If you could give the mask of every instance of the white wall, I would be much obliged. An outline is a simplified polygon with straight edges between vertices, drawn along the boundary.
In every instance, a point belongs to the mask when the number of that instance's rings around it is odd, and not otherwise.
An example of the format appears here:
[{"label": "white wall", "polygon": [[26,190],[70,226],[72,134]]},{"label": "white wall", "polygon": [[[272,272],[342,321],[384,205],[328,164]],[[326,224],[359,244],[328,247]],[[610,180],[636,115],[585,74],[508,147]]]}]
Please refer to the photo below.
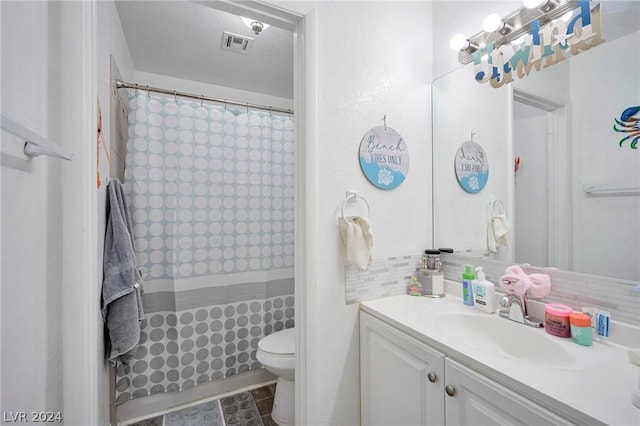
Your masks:
[{"label": "white wall", "polygon": [[[335,218],[339,204],[349,188],[360,191],[370,204],[374,242],[373,257],[418,253],[431,245],[431,131],[430,127],[431,37],[431,7],[430,3],[380,2],[333,2],[303,3],[277,3],[285,8],[305,15],[306,83],[305,93],[307,113],[306,134],[300,137],[306,148],[306,163],[299,168],[304,175],[307,204],[300,207],[306,221],[307,253],[306,298],[303,302],[308,322],[302,337],[306,340],[307,389],[306,396],[307,419],[297,419],[298,424],[316,425],[325,424],[359,425],[359,367],[358,304],[345,305],[345,272]],[[411,154],[411,163],[407,179],[396,190],[386,191],[373,187],[362,174],[358,160],[358,148],[362,137],[369,128],[381,125],[383,114],[387,114],[387,124],[404,136]]]},{"label": "white wall", "polygon": [[2,412],[59,411],[66,425],[105,424],[97,421],[97,346],[101,344],[101,323],[96,322],[99,311],[94,265],[96,226],[90,215],[95,213],[93,192],[87,190],[95,180],[95,149],[90,146],[95,130],[95,94],[91,77],[93,49],[91,31],[93,23],[92,2],[1,2],[0,7],[2,18],[2,113],[75,154],[72,162],[45,157],[29,159],[21,152],[23,141],[3,133],[2,158],[2,310],[1,314],[2,378]]},{"label": "white wall", "polygon": [[[1,330],[1,411],[63,411],[62,344],[60,324],[62,320],[61,255],[62,245],[60,232],[62,208],[60,200],[60,161],[44,157],[30,160],[22,152],[23,140],[3,132],[2,137],[1,200],[2,211]],[[56,82],[54,68],[55,61],[49,61],[59,48],[57,32],[58,27],[47,2],[1,2],[2,30],[1,70],[2,92],[2,114],[45,137],[53,139],[57,136]]]}]

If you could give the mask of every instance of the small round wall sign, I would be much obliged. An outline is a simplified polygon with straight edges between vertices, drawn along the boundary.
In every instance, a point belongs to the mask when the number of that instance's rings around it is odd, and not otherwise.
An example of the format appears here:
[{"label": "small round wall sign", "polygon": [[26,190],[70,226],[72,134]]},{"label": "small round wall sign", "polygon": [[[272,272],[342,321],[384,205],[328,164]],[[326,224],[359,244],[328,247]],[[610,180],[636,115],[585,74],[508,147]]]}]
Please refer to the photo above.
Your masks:
[{"label": "small round wall sign", "polygon": [[455,170],[456,176],[461,186],[469,193],[478,193],[484,188],[488,180],[489,170],[489,165],[487,157],[482,147],[477,142],[467,141],[462,144],[457,151],[455,159]]},{"label": "small round wall sign", "polygon": [[405,179],[408,173],[410,158],[408,148],[403,138],[393,128],[382,126],[371,128],[364,136],[361,142],[359,152],[359,158],[362,171],[369,181],[375,186],[382,189],[393,189],[399,186]]}]

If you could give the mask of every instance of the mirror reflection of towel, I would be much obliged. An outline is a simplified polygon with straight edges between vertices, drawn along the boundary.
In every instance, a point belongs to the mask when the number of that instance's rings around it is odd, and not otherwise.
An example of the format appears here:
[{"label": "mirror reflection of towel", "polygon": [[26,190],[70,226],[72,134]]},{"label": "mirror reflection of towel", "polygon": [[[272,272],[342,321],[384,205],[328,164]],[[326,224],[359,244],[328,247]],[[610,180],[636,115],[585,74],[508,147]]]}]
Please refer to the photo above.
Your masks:
[{"label": "mirror reflection of towel", "polygon": [[497,253],[497,246],[503,246],[508,247],[509,243],[508,239],[508,235],[512,225],[504,214],[492,214],[489,220],[488,229],[488,248],[490,252]]},{"label": "mirror reflection of towel", "polygon": [[338,217],[338,222],[339,232],[343,243],[345,259],[348,264],[356,266],[362,270],[367,269],[372,263],[371,248],[373,244],[370,224],[368,220],[359,216]]}]

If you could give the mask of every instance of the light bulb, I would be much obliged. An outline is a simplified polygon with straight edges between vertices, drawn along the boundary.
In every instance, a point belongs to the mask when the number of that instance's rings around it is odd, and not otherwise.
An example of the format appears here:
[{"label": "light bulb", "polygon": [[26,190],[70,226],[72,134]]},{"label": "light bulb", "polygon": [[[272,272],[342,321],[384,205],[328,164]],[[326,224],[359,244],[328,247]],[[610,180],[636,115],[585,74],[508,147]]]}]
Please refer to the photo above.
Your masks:
[{"label": "light bulb", "polygon": [[466,49],[470,44],[466,37],[462,34],[457,34],[452,37],[450,41],[450,45],[451,49],[455,50],[459,50]]},{"label": "light bulb", "polygon": [[502,19],[497,13],[492,13],[485,18],[482,24],[483,30],[490,33],[500,29],[504,26]]}]

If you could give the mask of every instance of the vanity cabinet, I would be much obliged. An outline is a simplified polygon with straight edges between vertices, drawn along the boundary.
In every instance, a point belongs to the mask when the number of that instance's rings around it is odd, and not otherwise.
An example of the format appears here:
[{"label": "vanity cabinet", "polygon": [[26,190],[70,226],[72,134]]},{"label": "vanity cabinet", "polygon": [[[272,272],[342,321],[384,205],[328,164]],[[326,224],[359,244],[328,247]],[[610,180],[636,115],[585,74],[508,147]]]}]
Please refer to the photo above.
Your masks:
[{"label": "vanity cabinet", "polygon": [[366,426],[415,425],[443,425],[445,417],[444,407],[445,399],[443,378],[445,365],[445,356],[411,337],[401,332],[368,314],[360,312],[361,401],[361,424]]},{"label": "vanity cabinet", "polygon": [[361,425],[470,425],[568,425],[573,423],[524,398],[515,392],[476,372],[401,331],[364,312],[360,312],[361,402]]},{"label": "vanity cabinet", "polygon": [[445,389],[445,416],[447,425],[569,425],[573,423],[524,398],[513,391],[447,357],[445,369],[446,384]]}]

